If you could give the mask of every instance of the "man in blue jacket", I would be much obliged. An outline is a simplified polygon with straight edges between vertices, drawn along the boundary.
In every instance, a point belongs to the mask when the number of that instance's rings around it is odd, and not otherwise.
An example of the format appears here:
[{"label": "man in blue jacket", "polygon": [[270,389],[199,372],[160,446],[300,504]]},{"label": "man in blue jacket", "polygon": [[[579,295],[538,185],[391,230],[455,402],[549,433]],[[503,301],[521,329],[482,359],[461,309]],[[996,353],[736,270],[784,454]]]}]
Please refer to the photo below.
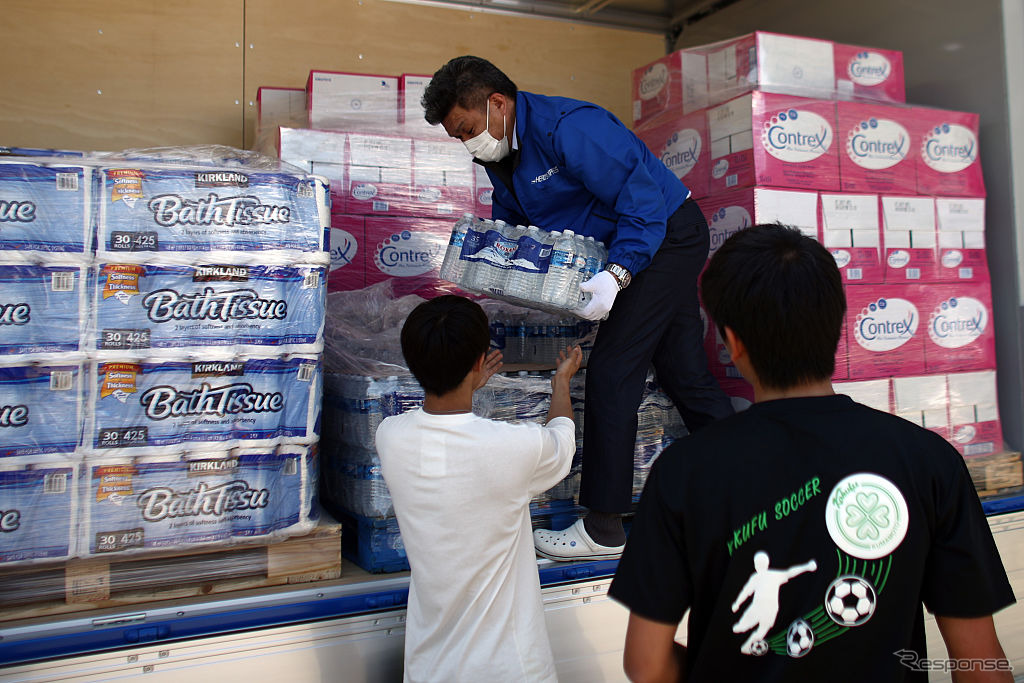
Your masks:
[{"label": "man in blue jacket", "polygon": [[639,408],[649,367],[653,363],[659,383],[676,404],[690,432],[733,412],[731,404],[709,372],[702,343],[703,325],[698,309],[697,278],[707,258],[710,243],[707,223],[688,190],[648,148],[609,111],[588,102],[523,92],[502,72],[482,57],[465,56],[452,59],[435,73],[422,99],[426,120],[461,141],[486,170],[493,186],[492,217],[511,224],[536,225],[549,230],[570,230],[606,243],[610,254],[605,269],[581,286],[593,297],[576,315],[602,321],[588,364],[584,426],[584,448],[580,503],[589,509],[586,517],[564,531],[537,530],[533,538],[539,555],[558,560],[609,559],[620,555],[626,540],[620,516],[632,509],[633,457]]}]

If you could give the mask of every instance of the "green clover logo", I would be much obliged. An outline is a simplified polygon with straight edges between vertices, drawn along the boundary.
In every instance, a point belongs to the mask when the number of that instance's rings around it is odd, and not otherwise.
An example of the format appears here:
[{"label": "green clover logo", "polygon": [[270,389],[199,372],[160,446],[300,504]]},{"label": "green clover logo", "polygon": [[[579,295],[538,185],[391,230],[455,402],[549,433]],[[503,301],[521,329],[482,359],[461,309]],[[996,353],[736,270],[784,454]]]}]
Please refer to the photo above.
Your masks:
[{"label": "green clover logo", "polygon": [[876,540],[880,537],[880,531],[890,526],[889,515],[890,511],[888,506],[880,504],[879,497],[876,493],[856,493],[855,502],[846,506],[846,525],[855,529],[857,538],[861,540],[867,539]]}]

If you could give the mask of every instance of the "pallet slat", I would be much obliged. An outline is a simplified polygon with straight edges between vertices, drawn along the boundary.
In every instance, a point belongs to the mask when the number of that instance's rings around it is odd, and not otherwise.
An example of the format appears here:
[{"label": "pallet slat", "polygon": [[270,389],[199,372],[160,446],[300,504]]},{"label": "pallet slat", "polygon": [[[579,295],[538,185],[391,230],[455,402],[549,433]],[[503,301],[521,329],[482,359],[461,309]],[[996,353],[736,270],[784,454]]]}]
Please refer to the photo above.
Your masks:
[{"label": "pallet slat", "polygon": [[19,619],[183,597],[193,597],[245,589],[335,579],[341,576],[341,524],[325,520],[309,534],[272,543],[249,543],[242,545],[200,548],[188,552],[163,551],[130,557],[76,559],[57,565],[46,565],[0,570],[0,621]]}]

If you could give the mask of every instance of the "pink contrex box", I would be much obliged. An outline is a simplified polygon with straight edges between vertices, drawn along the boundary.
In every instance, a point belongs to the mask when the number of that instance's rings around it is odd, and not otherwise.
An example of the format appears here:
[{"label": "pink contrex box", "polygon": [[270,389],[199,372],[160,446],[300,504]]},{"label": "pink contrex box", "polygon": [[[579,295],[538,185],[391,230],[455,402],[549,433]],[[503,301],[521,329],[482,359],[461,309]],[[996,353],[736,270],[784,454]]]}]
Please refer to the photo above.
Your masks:
[{"label": "pink contrex box", "polygon": [[891,378],[880,378],[882,379],[833,382],[833,388],[836,393],[846,395],[855,401],[859,403],[883,412],[892,413],[893,409],[891,391]]},{"label": "pink contrex box", "polygon": [[365,218],[366,287],[388,279],[393,279],[393,292],[396,297],[413,294],[428,298],[452,291],[453,286],[439,279],[439,271],[450,237],[454,221],[411,217],[385,217],[369,216]]},{"label": "pink contrex box", "polygon": [[699,203],[709,226],[710,238],[709,259],[733,233],[755,224],[776,222],[799,229],[804,234],[819,240],[818,193],[790,190],[778,190],[771,188],[749,187],[704,198]]},{"label": "pink contrex box", "polygon": [[905,82],[902,52],[834,43],[834,59],[837,94],[843,98],[868,99],[900,103],[905,102]]},{"label": "pink contrex box", "polygon": [[665,113],[692,113],[708,106],[707,89],[706,57],[698,52],[687,50],[679,50],[632,71],[632,80],[633,126],[640,126]]},{"label": "pink contrex box", "polygon": [[709,188],[710,148],[708,141],[706,116],[704,112],[693,114],[667,114],[649,122],[635,131],[636,135],[646,144],[653,154],[663,162],[689,190],[693,198],[697,199],[707,196]]},{"label": "pink contrex box", "polygon": [[759,92],[752,92],[708,110],[709,136],[712,148],[710,190],[713,194],[737,187],[759,185],[805,189],[838,190],[840,185],[838,155],[835,137],[835,102]]},{"label": "pink contrex box", "polygon": [[485,169],[481,165],[473,163],[474,177],[474,207],[473,212],[477,217],[488,218],[492,218],[492,205],[493,187]]},{"label": "pink contrex box", "polygon": [[996,375],[994,370],[976,372],[952,373],[946,376],[949,394],[950,440],[954,447],[965,456],[982,455],[1002,451],[1004,446],[997,402]]},{"label": "pink contrex box", "polygon": [[912,111],[914,119],[914,141],[917,170],[917,193],[927,195],[984,197],[985,190],[978,145],[978,114],[914,107]]},{"label": "pink contrex box", "polygon": [[908,374],[923,374],[925,370],[922,312],[922,287],[914,285],[848,285],[846,289],[847,302],[848,358],[850,379],[866,379]]},{"label": "pink contrex box", "polygon": [[892,378],[894,414],[936,433],[948,440],[950,439],[949,406],[949,398],[946,375],[901,376]]},{"label": "pink contrex box", "polygon": [[889,283],[912,282],[930,282],[936,280],[937,262],[935,214],[935,201],[932,197],[888,196],[881,197],[883,228],[883,258],[885,266],[885,281]]},{"label": "pink contrex box", "polygon": [[845,282],[854,284],[881,283],[884,279],[884,269],[881,258],[880,210],[878,196],[873,194],[842,193],[838,194],[821,193],[821,212],[822,242],[833,256]]},{"label": "pink contrex box", "polygon": [[353,130],[369,128],[386,131],[394,130],[398,123],[398,78],[393,76],[310,70],[306,90],[308,119],[310,128]]},{"label": "pink contrex box", "polygon": [[332,214],[330,236],[330,266],[327,285],[328,291],[344,291],[363,288],[365,284],[365,257],[364,242],[365,236],[364,217],[340,214]]},{"label": "pink contrex box", "polygon": [[843,191],[899,194],[916,192],[916,162],[911,132],[914,126],[908,114],[912,109],[892,105],[855,102],[837,102],[837,111],[841,186]]},{"label": "pink contrex box", "polygon": [[411,199],[411,215],[451,218],[474,210],[474,180],[472,159],[462,142],[452,140],[413,139],[413,189]]},{"label": "pink contrex box", "polygon": [[351,133],[348,137],[348,151],[343,198],[344,204],[343,211],[348,214],[371,215],[407,215],[416,208],[412,204],[413,193],[412,164],[412,139],[404,137]]},{"label": "pink contrex box", "polygon": [[990,280],[985,245],[985,200],[980,198],[936,198],[935,202],[938,231],[938,247],[937,280],[949,280],[983,282]]},{"label": "pink contrex box", "polygon": [[922,322],[926,325],[925,346],[925,368],[928,373],[968,370],[986,370],[996,368],[995,337],[992,322],[992,307],[990,286],[988,282],[957,282],[953,283],[936,283],[922,288],[921,307]]}]

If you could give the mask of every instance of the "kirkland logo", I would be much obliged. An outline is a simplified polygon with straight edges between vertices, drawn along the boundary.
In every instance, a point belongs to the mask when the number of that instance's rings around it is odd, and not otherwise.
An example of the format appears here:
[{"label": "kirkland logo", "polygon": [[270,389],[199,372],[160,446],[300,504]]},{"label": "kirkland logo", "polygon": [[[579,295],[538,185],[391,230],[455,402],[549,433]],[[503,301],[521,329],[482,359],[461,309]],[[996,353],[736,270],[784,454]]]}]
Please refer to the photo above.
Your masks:
[{"label": "kirkland logo", "polygon": [[882,352],[894,350],[908,342],[916,333],[918,325],[918,312],[915,306],[907,300],[895,298],[881,298],[871,303],[858,314],[854,330],[856,340],[861,347],[871,352]]},{"label": "kirkland logo", "polygon": [[949,349],[961,348],[975,341],[984,333],[988,323],[988,310],[982,302],[970,297],[952,297],[942,302],[932,313],[928,327],[929,336],[936,345]]},{"label": "kirkland logo", "polygon": [[890,75],[892,71],[890,62],[884,55],[874,52],[864,51],[856,55],[850,62],[848,66],[848,73],[850,78],[855,84],[863,86],[874,86],[883,83]]},{"label": "kirkland logo", "polygon": [[790,109],[777,114],[768,121],[764,122],[761,137],[762,144],[766,151],[774,157],[788,163],[801,163],[814,160],[828,152],[832,145],[833,133],[832,127],[825,118],[813,112]]},{"label": "kirkland logo", "polygon": [[197,172],[195,175],[195,187],[199,188],[220,187],[240,187],[244,188],[249,186],[249,177],[245,174],[234,172]]},{"label": "kirkland logo", "polygon": [[847,155],[856,165],[869,170],[879,170],[891,168],[906,158],[909,150],[909,134],[903,126],[891,120],[871,118],[858,124],[848,134],[846,149]]},{"label": "kirkland logo", "polygon": [[691,129],[685,129],[676,132],[667,140],[660,159],[678,178],[683,179],[698,163],[702,149],[701,139],[698,131]]},{"label": "kirkland logo", "polygon": [[954,173],[964,170],[977,160],[977,141],[973,132],[966,127],[956,124],[943,123],[931,129],[926,136],[922,146],[922,158],[926,165],[936,171],[943,173]]},{"label": "kirkland logo", "polygon": [[640,80],[639,87],[639,94],[642,100],[649,100],[655,98],[665,87],[668,83],[670,78],[668,67],[663,63],[657,63],[652,65],[644,73]]}]

